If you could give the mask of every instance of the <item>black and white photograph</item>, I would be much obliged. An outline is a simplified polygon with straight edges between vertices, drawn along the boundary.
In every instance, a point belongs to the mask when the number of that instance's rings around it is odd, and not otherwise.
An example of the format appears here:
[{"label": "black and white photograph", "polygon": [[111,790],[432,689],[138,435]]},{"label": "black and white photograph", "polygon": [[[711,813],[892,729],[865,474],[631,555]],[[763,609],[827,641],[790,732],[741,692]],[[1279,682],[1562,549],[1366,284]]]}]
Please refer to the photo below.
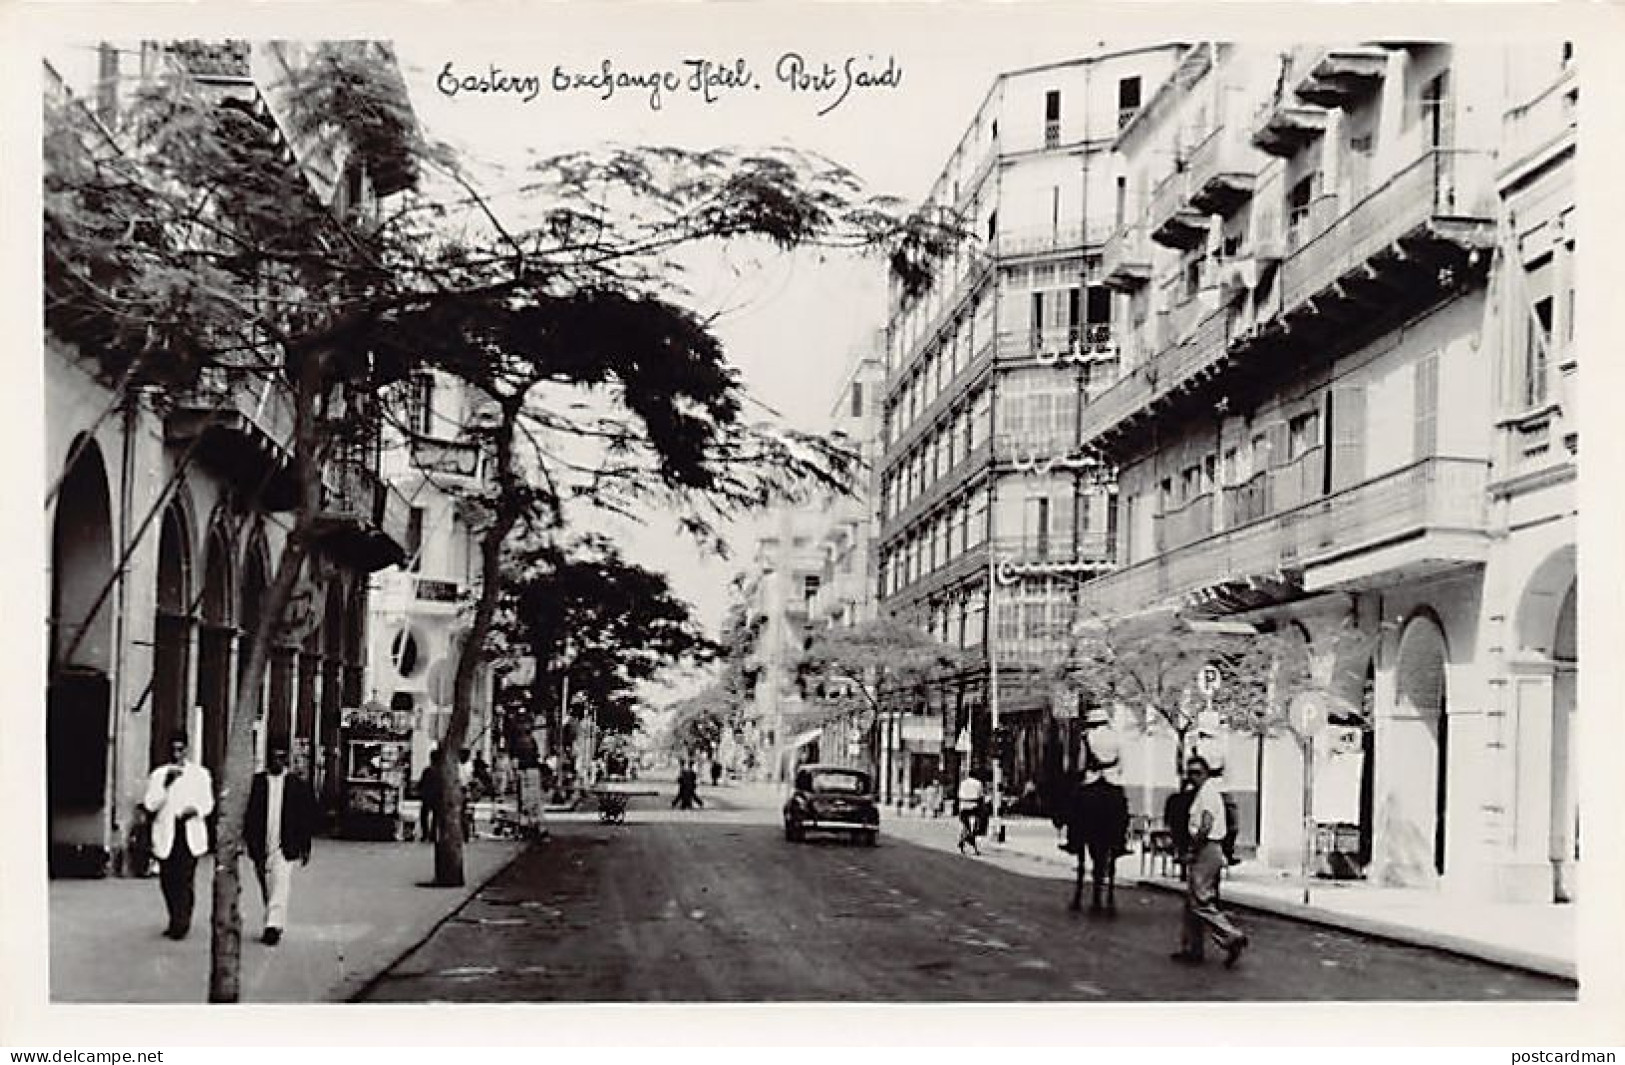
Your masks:
[{"label": "black and white photograph", "polygon": [[[77,1007],[179,1006],[203,1021],[253,1005],[331,1006],[335,1024],[385,1005],[517,1007],[727,1005],[1065,1005],[1078,1024],[1117,1005],[1317,1006],[1326,1033],[1427,1005],[1466,1010],[1450,1041],[1511,1043],[1549,1009],[1594,1043],[1625,1039],[1592,994],[1617,982],[1618,840],[1618,781],[1597,758],[1620,736],[1618,689],[1581,680],[1580,631],[1619,600],[1617,575],[1580,594],[1580,350],[1597,342],[1580,277],[1580,162],[1619,129],[1579,100],[1615,57],[1577,21],[1353,21],[1133,18],[1047,4],[599,5],[404,8],[401,19],[87,6],[8,49],[30,76],[4,147],[27,159],[11,257],[17,331],[6,378],[44,518],[19,494],[18,601],[7,780],[28,792],[4,869],[10,921],[32,929],[13,957],[59,1029]],[[1119,1040],[1174,1040],[1115,1014]],[[1615,207],[1588,184],[1588,221]]]}]

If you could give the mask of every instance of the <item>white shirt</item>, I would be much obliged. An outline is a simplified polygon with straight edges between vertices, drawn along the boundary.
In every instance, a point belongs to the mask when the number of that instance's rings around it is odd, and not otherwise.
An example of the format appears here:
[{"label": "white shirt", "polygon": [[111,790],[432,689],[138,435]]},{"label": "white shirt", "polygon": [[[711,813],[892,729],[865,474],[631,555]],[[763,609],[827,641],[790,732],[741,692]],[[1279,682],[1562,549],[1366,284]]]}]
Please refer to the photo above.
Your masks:
[{"label": "white shirt", "polygon": [[1198,844],[1204,841],[1201,835],[1202,816],[1204,812],[1211,814],[1212,824],[1205,840],[1215,842],[1221,842],[1228,833],[1228,823],[1220,788],[1211,779],[1204,781],[1191,802],[1188,825],[1192,841]]},{"label": "white shirt", "polygon": [[960,783],[957,794],[959,802],[978,802],[982,799],[984,792],[982,782],[974,776],[967,776]]},{"label": "white shirt", "polygon": [[142,805],[153,814],[152,835],[153,854],[161,859],[168,857],[175,841],[176,815],[189,806],[196,810],[196,815],[185,823],[185,842],[194,856],[200,856],[208,851],[208,837],[205,819],[213,810],[212,779],[207,769],[190,762],[182,763],[180,773],[173,782],[166,785],[166,778],[173,765],[160,766],[150,774]]},{"label": "white shirt", "polygon": [[267,773],[267,783],[266,834],[265,843],[267,856],[281,854],[280,826],[286,773]]}]

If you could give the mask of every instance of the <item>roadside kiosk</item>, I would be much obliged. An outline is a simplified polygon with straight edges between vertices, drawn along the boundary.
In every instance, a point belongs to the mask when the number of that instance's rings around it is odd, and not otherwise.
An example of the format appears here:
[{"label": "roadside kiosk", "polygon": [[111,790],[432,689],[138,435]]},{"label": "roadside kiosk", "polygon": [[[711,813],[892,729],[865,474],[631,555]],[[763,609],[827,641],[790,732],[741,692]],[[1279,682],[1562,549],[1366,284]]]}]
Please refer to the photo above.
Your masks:
[{"label": "roadside kiosk", "polygon": [[370,702],[360,707],[342,711],[342,739],[344,782],[344,798],[340,818],[340,834],[349,839],[394,840],[402,837],[401,802],[405,795],[411,748],[411,715],[391,711],[378,702]]}]

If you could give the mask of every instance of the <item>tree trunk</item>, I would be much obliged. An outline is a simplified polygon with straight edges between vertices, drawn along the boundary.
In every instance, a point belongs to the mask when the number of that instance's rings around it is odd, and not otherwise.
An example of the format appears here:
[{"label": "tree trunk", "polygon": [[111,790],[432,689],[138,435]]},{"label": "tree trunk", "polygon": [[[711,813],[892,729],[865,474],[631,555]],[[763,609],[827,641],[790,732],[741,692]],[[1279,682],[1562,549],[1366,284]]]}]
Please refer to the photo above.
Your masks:
[{"label": "tree trunk", "polygon": [[491,523],[481,535],[481,587],[471,627],[462,648],[453,685],[453,710],[440,746],[437,768],[442,784],[443,799],[441,829],[435,848],[434,883],[438,886],[464,886],[462,811],[464,798],[458,779],[456,758],[466,740],[478,667],[485,660],[487,643],[501,591],[501,554],[504,543],[518,521],[519,513],[511,498],[516,479],[512,466],[515,428],[522,398],[502,404],[503,420],[497,431],[495,462],[498,497]]},{"label": "tree trunk", "polygon": [[213,877],[208,1001],[231,1004],[240,1001],[242,928],[240,866],[246,808],[254,770],[253,729],[259,717],[261,696],[272,647],[282,629],[283,616],[310,550],[309,541],[320,501],[317,425],[312,412],[313,399],[320,386],[324,360],[312,354],[303,359],[295,399],[294,463],[300,486],[300,499],[272,581],[265,591],[248,655],[239,672],[237,687],[228,717],[222,778],[217,784],[215,869]]}]

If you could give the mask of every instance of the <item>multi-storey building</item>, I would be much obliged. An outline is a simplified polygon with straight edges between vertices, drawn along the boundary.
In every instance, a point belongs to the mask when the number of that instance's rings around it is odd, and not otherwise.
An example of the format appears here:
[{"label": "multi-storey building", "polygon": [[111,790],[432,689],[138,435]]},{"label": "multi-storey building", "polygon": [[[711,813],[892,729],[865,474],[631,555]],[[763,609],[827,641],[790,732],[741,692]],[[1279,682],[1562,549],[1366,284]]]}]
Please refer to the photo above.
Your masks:
[{"label": "multi-storey building", "polygon": [[819,540],[826,558],[813,608],[813,624],[825,626],[850,626],[874,616],[873,498],[879,460],[879,397],[885,381],[884,335],[878,332],[869,343],[853,352],[829,413],[830,434],[855,450],[861,460],[855,494],[822,500],[817,508],[829,516],[828,527]]},{"label": "multi-storey building", "polygon": [[[1295,634],[1356,711],[1332,720],[1317,749],[1315,818],[1356,825],[1360,864],[1384,883],[1431,883],[1514,898],[1567,897],[1576,847],[1571,752],[1575,670],[1574,390],[1572,177],[1574,80],[1566,47],[1386,42],[1286,51],[1206,43],[1189,50],[1117,141],[1129,204],[1107,267],[1124,336],[1120,377],[1080,409],[1081,444],[1117,472],[1116,568],[1082,588],[1084,611],[1122,617],[1160,604]],[[1293,742],[1261,740],[1256,759],[1231,757],[1231,786],[1246,795],[1243,817],[1265,860],[1296,865],[1302,842],[1301,756]]]},{"label": "multi-storey building", "polygon": [[[97,874],[121,867],[146,773],[168,757],[167,738],[178,727],[189,728],[196,752],[220,782],[229,704],[286,533],[279,516],[293,507],[297,492],[290,450],[292,412],[285,378],[250,368],[211,364],[188,391],[136,389],[95,370],[99,352],[79,349],[48,333],[43,354],[51,542],[47,733],[51,870],[57,874]],[[376,441],[348,448],[325,464],[309,636],[274,648],[257,736],[290,741],[294,763],[328,800],[335,796],[341,708],[361,705],[368,573],[400,561],[406,526],[405,503],[378,478]],[[133,90],[157,75],[181,74],[217,97],[248,105],[300,165],[316,197],[342,211],[397,191],[396,174],[368,172],[363,158],[284,132],[273,87],[302,56],[297,46],[233,41],[70,45],[48,56],[44,86],[53,103],[93,115],[110,150],[119,150],[117,118]]]},{"label": "multi-storey building", "polygon": [[[991,651],[1002,715],[1020,722],[1013,781],[1067,767],[1075,745],[1031,664],[1054,664],[1065,628],[1082,616],[1127,617],[1164,611],[1293,636],[1338,690],[1314,752],[1314,819],[1350,826],[1357,864],[1382,882],[1428,884],[1522,899],[1571,897],[1578,835],[1573,768],[1576,644],[1573,185],[1575,78],[1569,46],[1379,42],[1287,49],[1204,43],[1113,54],[1001,77],[931,197],[961,207],[984,239],[928,298],[893,305],[881,498],[881,608],[912,613],[950,641]],[[1286,738],[1229,736],[1228,785],[1240,801],[1243,837],[1265,861],[1296,865],[1303,845],[1302,755]],[[948,750],[987,756],[987,665],[943,684]],[[1151,817],[1173,781],[1172,739],[1150,736],[1126,746],[1132,796]],[[1060,122],[1070,78],[1125,107],[1100,144]],[[1061,161],[1081,175],[1076,208],[1047,176]],[[1007,227],[1035,212],[1052,220],[1038,241]]]},{"label": "multi-storey building", "polygon": [[1080,580],[1109,566],[1114,519],[1112,496],[1078,448],[1079,403],[1106,382],[1120,353],[1113,299],[1101,264],[1126,196],[1112,169],[1112,145],[1120,130],[1178,61],[1181,48],[1168,45],[1116,52],[999,75],[929,194],[930,203],[959,211],[975,234],[925,297],[891,301],[879,499],[878,592],[884,611],[909,617],[944,642],[982,652],[975,664],[939,685],[932,696],[950,752],[966,745],[984,759],[993,701],[1016,736],[1012,784],[1035,779],[1045,763],[1070,765],[1078,750],[1076,724],[1053,720],[1047,664],[1064,644]]},{"label": "multi-storey building", "polygon": [[771,530],[760,537],[750,567],[738,580],[746,630],[752,643],[746,654],[746,667],[756,676],[752,701],[757,723],[756,741],[766,762],[763,768],[780,780],[799,758],[805,762],[817,750],[798,751],[818,742],[816,722],[822,710],[802,697],[797,673],[822,586],[826,557],[822,542],[830,527],[830,516],[820,508],[781,508],[771,519]]},{"label": "multi-storey building", "polygon": [[[413,719],[413,778],[443,734],[451,713],[452,686],[467,630],[471,605],[479,592],[478,530],[470,525],[467,500],[488,485],[486,455],[468,430],[476,424],[483,398],[464,382],[437,370],[422,370],[404,383],[403,424],[387,430],[380,473],[408,504],[405,566],[374,575],[367,679],[369,698]],[[489,755],[497,738],[492,735],[490,670],[484,665],[478,670],[466,746]]]}]

